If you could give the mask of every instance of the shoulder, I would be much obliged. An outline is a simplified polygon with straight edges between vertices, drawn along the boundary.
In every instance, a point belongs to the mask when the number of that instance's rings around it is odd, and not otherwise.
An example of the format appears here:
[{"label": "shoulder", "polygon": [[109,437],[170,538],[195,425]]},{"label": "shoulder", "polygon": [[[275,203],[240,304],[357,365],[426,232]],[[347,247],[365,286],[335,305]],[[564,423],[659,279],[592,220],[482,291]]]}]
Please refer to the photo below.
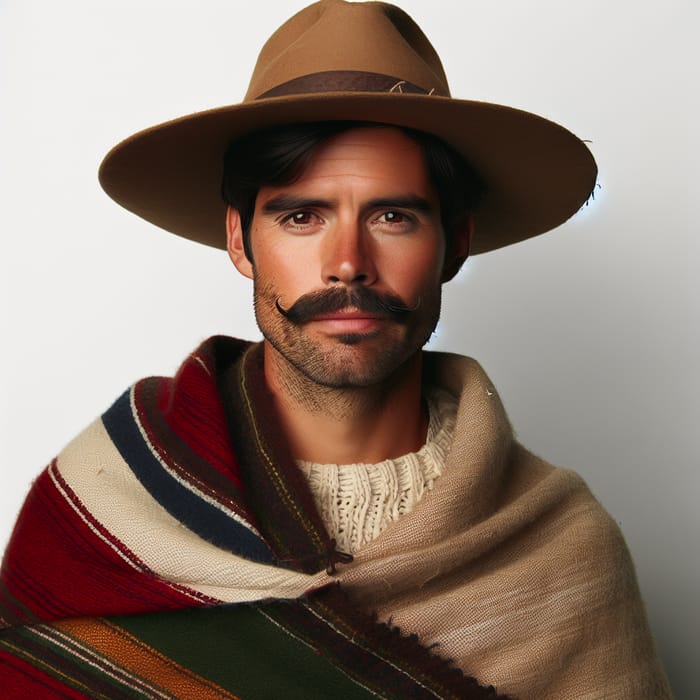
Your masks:
[{"label": "shoulder", "polygon": [[[477,522],[483,519],[511,534],[518,532],[525,550],[535,558],[544,551],[557,558],[558,576],[568,573],[575,577],[614,577],[634,583],[634,573],[629,553],[619,526],[592,493],[585,481],[574,471],[553,465],[524,447],[516,439],[496,388],[479,363],[471,358],[452,353],[424,353],[424,370],[427,382],[436,384],[456,397],[460,405],[449,461],[454,464],[452,480],[460,482],[449,486],[458,488]],[[549,564],[540,571],[554,571]],[[464,468],[468,468],[469,478],[465,478]]]},{"label": "shoulder", "polygon": [[625,575],[632,574],[630,557],[619,525],[596,498],[583,478],[573,470],[554,466],[531,452],[516,442],[513,446],[510,492],[526,499],[536,495],[541,507],[541,523],[554,529],[549,535],[560,542],[560,555],[565,559],[584,566],[607,563],[613,566],[614,570]]}]

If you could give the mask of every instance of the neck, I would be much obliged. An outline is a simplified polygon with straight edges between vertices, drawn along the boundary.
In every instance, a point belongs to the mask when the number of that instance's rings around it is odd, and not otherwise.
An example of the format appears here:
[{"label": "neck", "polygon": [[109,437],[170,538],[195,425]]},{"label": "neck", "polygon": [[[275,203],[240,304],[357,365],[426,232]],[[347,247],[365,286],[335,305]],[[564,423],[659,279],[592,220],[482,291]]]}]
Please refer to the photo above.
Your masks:
[{"label": "neck", "polygon": [[417,451],[425,442],[428,423],[428,415],[421,396],[422,353],[418,352],[386,379],[372,386],[335,388],[318,384],[291,365],[265,341],[264,345],[265,377],[293,456],[297,460],[327,464],[375,463]]}]

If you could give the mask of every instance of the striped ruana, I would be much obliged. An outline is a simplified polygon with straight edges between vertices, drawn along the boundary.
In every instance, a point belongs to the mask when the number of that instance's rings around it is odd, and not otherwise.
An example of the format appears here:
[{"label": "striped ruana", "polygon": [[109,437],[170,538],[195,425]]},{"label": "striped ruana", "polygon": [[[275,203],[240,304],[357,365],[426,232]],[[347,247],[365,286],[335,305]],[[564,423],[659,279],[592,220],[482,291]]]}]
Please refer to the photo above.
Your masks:
[{"label": "striped ruana", "polygon": [[2,564],[0,590],[0,685],[2,698],[305,698],[498,698],[492,686],[479,684],[462,665],[441,657],[438,646],[370,611],[375,607],[339,582],[356,564],[328,538],[304,480],[290,458],[264,385],[261,348],[231,339],[213,337],[187,358],[174,378],[148,378],[137,383],[65,449],[36,480],[20,514]]}]

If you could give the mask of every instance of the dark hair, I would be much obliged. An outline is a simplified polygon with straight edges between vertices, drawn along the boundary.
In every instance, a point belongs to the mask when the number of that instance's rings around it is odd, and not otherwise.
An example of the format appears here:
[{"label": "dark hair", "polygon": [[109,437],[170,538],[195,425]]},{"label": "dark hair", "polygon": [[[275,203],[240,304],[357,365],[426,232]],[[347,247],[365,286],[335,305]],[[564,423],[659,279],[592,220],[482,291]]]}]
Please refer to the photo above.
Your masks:
[{"label": "dark hair", "polygon": [[[286,125],[252,133],[232,142],[225,153],[222,192],[225,202],[239,211],[246,255],[252,261],[250,232],[257,194],[262,185],[276,186],[290,184],[300,177],[312,158],[317,147],[329,138],[348,130],[360,127],[372,128],[393,126],[369,122],[347,121],[327,121],[321,122]],[[439,198],[441,221],[449,251],[454,231],[478,205],[484,188],[476,173],[463,157],[440,139],[428,133],[396,126],[421,146],[428,176]]]}]

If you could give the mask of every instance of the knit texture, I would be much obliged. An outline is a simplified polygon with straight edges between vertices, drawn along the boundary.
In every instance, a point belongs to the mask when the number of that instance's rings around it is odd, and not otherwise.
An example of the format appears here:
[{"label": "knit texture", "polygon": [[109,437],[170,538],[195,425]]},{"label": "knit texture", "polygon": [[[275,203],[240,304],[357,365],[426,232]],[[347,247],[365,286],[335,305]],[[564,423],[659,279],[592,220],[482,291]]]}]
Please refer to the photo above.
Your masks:
[{"label": "knit texture", "polygon": [[433,486],[434,481],[441,475],[453,435],[457,404],[453,397],[445,392],[426,386],[425,397],[429,414],[429,422],[426,442],[418,451],[374,464],[321,464],[303,461],[296,462],[306,477],[317,508],[331,537],[335,539],[338,549],[352,554],[378,536],[391,522],[412,511],[414,507]]}]

